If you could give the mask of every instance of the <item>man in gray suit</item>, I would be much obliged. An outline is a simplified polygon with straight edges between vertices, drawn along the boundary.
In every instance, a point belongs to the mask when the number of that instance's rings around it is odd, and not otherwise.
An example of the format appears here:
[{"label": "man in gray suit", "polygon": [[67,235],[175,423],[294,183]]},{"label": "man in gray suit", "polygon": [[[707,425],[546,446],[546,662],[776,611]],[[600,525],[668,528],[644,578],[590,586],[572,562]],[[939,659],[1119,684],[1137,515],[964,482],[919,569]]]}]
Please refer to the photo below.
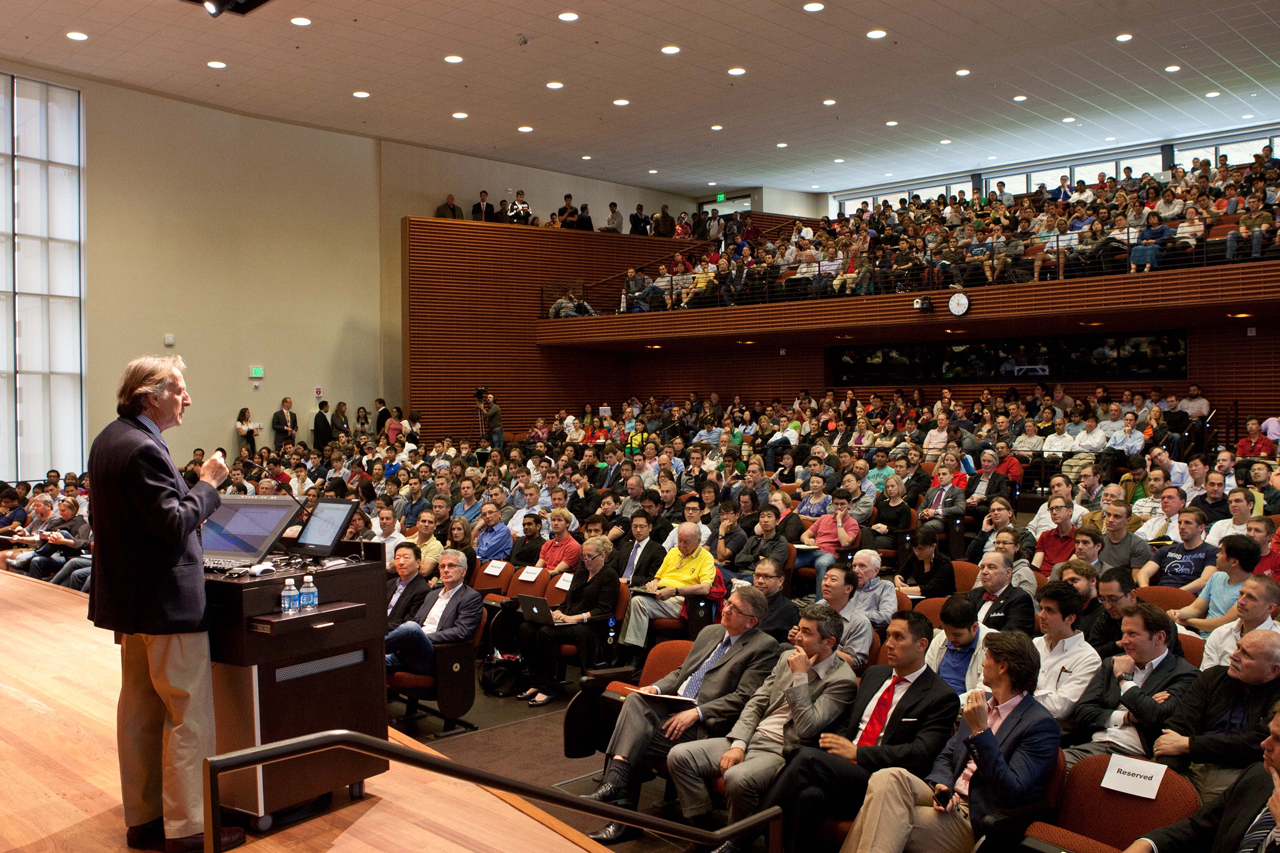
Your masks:
[{"label": "man in gray suit", "polygon": [[[638,763],[659,763],[676,744],[726,734],[746,704],[768,675],[779,655],[779,643],[756,627],[768,612],[768,603],[763,594],[752,586],[736,589],[725,602],[720,623],[702,629],[680,668],[634,694],[624,702],[607,749],[605,774],[601,786],[585,798],[636,808],[641,773],[632,769]],[[642,831],[614,821],[588,836],[599,843],[609,845],[638,837]]]},{"label": "man in gray suit", "polygon": [[929,528],[940,534],[945,534],[947,522],[954,518],[963,518],[965,507],[964,491],[952,485],[952,472],[948,466],[941,464],[934,467],[934,473],[938,478],[940,484],[927,490],[919,511],[920,526]]},{"label": "man in gray suit", "polygon": [[448,549],[441,552],[437,565],[443,585],[429,592],[412,618],[388,633],[384,641],[388,674],[403,670],[430,677],[435,674],[435,644],[467,641],[474,635],[483,613],[483,598],[477,591],[463,583],[467,557],[460,551]]},{"label": "man in gray suit", "polygon": [[677,790],[684,816],[698,827],[711,828],[712,803],[706,782],[723,774],[728,802],[728,819],[731,824],[754,813],[758,801],[784,763],[783,749],[801,744],[816,745],[819,735],[834,723],[854,699],[858,686],[850,666],[834,651],[843,631],[843,620],[833,608],[813,604],[802,611],[793,650],[780,658],[767,680],[755,691],[729,735],[676,745],[668,756],[667,767]]}]

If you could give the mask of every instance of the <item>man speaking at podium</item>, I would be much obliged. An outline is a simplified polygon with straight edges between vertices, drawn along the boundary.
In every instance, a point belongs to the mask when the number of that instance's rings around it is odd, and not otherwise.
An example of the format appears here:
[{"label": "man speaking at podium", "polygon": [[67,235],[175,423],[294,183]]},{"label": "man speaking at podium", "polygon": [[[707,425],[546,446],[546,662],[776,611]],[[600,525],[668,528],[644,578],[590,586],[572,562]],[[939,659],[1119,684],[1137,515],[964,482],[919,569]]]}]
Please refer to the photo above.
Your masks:
[{"label": "man speaking at podium", "polygon": [[[96,437],[91,448],[88,468],[95,492],[90,521],[94,534],[94,580],[90,594],[89,617],[97,627],[117,632],[120,639],[122,684],[117,713],[117,738],[128,846],[182,853],[203,850],[203,759],[216,753],[215,727],[200,526],[221,504],[216,490],[228,473],[220,453],[203,463],[198,484],[189,488],[173,462],[161,432],[180,425],[191,399],[186,390],[181,357],[145,356],[128,363],[117,388],[117,418]],[[246,839],[242,829],[222,829],[223,846],[237,846]]]}]

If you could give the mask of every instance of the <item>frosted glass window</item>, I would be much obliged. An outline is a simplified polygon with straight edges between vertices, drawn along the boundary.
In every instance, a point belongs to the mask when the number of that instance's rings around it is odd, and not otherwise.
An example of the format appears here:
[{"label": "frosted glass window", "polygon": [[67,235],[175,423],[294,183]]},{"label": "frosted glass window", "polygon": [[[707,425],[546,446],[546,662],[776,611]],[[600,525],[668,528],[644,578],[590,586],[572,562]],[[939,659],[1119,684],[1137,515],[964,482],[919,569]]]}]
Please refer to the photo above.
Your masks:
[{"label": "frosted glass window", "polygon": [[33,293],[46,293],[48,283],[44,252],[44,241],[27,237],[18,237],[15,242],[16,258],[15,264],[16,274],[16,288],[18,292]]},{"label": "frosted glass window", "polygon": [[80,367],[80,315],[79,300],[75,299],[51,298],[48,302],[49,355],[49,370],[53,372],[73,374],[78,372]]},{"label": "frosted glass window", "polygon": [[1002,181],[1006,184],[1005,191],[1015,195],[1023,194],[1027,192],[1027,177],[1025,173],[1019,174],[1001,176],[988,180],[988,192],[996,190],[996,183]]},{"label": "frosted glass window", "polygon": [[47,244],[47,254],[49,293],[53,295],[79,297],[80,290],[79,245],[73,242],[51,241]]},{"label": "frosted glass window", "polygon": [[47,390],[48,376],[42,373],[18,373],[17,380],[18,464],[23,479],[41,478],[52,465],[49,450],[49,411]]},{"label": "frosted glass window", "polygon": [[79,127],[79,93],[72,90],[51,86],[47,89],[48,113],[47,132],[48,160],[58,163],[78,166],[80,162]]},{"label": "frosted glass window", "polygon": [[[17,469],[17,454],[18,430],[14,428],[0,429],[0,471],[11,472],[6,475],[11,482]],[[10,372],[0,371],[0,417],[5,425],[17,425],[15,397],[14,375]]]},{"label": "frosted glass window", "polygon": [[17,155],[42,160],[46,158],[45,112],[44,105],[46,85],[17,79],[14,86],[14,150]]},{"label": "frosted glass window", "polygon": [[1162,159],[1160,153],[1120,161],[1121,174],[1119,177],[1123,178],[1123,169],[1127,166],[1132,168],[1132,177],[1139,180],[1144,173],[1158,174],[1162,169]]},{"label": "frosted glass window", "polygon": [[1070,174],[1069,169],[1059,168],[1030,173],[1030,181],[1029,190],[1033,191],[1037,190],[1040,184],[1044,184],[1047,189],[1051,191],[1059,186],[1061,176]]},{"label": "frosted glass window", "polygon": [[1083,180],[1091,187],[1098,183],[1098,174],[1102,173],[1107,177],[1118,177],[1116,169],[1116,160],[1080,165],[1073,167],[1073,180]]},{"label": "frosted glass window", "polygon": [[[0,373],[3,377],[0,381],[0,385],[12,385],[12,379],[14,352],[14,334],[13,295],[8,293],[0,293]],[[0,421],[7,424],[12,421]],[[0,434],[5,431],[0,428]]]},{"label": "frosted glass window", "polygon": [[948,196],[948,188],[945,184],[937,186],[914,189],[911,191],[912,195],[919,195],[924,203],[935,199],[939,196]]},{"label": "frosted glass window", "polygon": [[82,425],[83,419],[80,376],[56,374],[49,377],[49,444],[51,453],[49,467],[65,472],[69,470],[80,472],[83,468],[84,459],[81,448]]},{"label": "frosted glass window", "polygon": [[45,172],[42,164],[28,160],[18,159],[15,164],[13,179],[15,197],[14,202],[14,220],[17,233],[35,236],[46,236],[47,230]]},{"label": "frosted glass window", "polygon": [[79,236],[79,184],[78,169],[70,167],[50,165],[47,172],[48,200],[48,234],[52,237],[67,240],[77,240]]},{"label": "frosted glass window", "polygon": [[16,317],[17,367],[20,372],[43,372],[48,370],[48,318],[47,301],[42,297],[18,295],[15,301]]},{"label": "frosted glass window", "polygon": [[1218,147],[1218,153],[1228,155],[1228,165],[1247,165],[1253,163],[1253,155],[1261,153],[1263,147],[1271,143],[1268,138],[1254,140],[1229,144]]},{"label": "frosted glass window", "polygon": [[[12,154],[13,135],[10,127],[12,109],[10,104],[13,80],[9,75],[0,74],[0,154]],[[4,166],[3,175],[8,175],[8,166],[0,158],[0,165]],[[0,215],[0,219],[7,220],[7,216]]]}]

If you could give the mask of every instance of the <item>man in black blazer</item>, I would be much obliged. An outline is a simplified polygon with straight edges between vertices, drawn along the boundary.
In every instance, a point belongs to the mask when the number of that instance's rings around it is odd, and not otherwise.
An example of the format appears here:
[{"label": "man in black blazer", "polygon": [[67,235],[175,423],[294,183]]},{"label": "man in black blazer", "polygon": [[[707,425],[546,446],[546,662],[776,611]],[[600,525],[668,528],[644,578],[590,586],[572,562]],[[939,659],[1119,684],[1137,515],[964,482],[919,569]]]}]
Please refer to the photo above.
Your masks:
[{"label": "man in black blazer", "polygon": [[999,460],[994,450],[985,450],[980,454],[981,469],[969,478],[965,487],[966,509],[979,525],[989,509],[990,501],[997,496],[1012,500],[1011,481],[1007,476],[994,470]]},{"label": "man in black blazer", "polygon": [[388,633],[384,640],[388,674],[402,670],[429,676],[435,673],[435,644],[470,641],[483,616],[483,598],[477,591],[463,583],[468,560],[462,552],[450,548],[441,552],[437,565],[443,585],[429,592],[412,618]]},{"label": "man in black blazer", "polygon": [[1068,769],[1083,758],[1093,755],[1120,754],[1152,758],[1154,743],[1199,674],[1198,670],[1169,650],[1167,639],[1175,629],[1172,621],[1164,611],[1149,603],[1141,602],[1125,609],[1122,618],[1121,654],[1104,659],[1075,707],[1072,740],[1084,742],[1065,750]]},{"label": "man in black blazer", "polygon": [[983,555],[979,563],[979,587],[967,592],[968,596],[978,611],[980,622],[987,627],[998,631],[1017,630],[1031,636],[1035,622],[1034,604],[1029,594],[1012,583],[1012,566],[1007,555],[1002,551],[993,550]]},{"label": "man in black blazer", "polygon": [[[774,805],[782,807],[784,850],[797,852],[818,849],[824,819],[853,819],[858,815],[871,773],[886,767],[901,767],[924,779],[945,746],[959,712],[959,696],[924,663],[934,628],[926,617],[913,611],[898,611],[889,624],[884,645],[889,666],[873,665],[865,671],[846,724],[839,732],[820,735],[820,748],[801,747],[777,776],[758,807],[762,810]],[[752,837],[740,837],[722,847],[717,853],[750,850]]]},{"label": "man in black blazer", "polygon": [[1265,851],[1270,849],[1265,843],[1280,816],[1280,714],[1270,720],[1267,739],[1263,741],[1263,761],[1250,765],[1223,795],[1205,803],[1193,816],[1148,833],[1131,844],[1124,853],[1237,853],[1241,851]]},{"label": "man in black blazer", "polygon": [[642,586],[656,575],[665,557],[666,552],[661,542],[655,541],[652,535],[652,523],[648,514],[641,510],[632,515],[630,526],[632,539],[623,539],[613,551],[607,565],[615,571],[621,580],[633,586]]},{"label": "man in black blazer", "polygon": [[[203,560],[198,528],[221,505],[217,489],[229,472],[220,453],[201,465],[198,482],[189,487],[172,459],[161,432],[180,425],[191,399],[186,390],[181,357],[145,357],[128,364],[117,388],[117,418],[94,439],[87,469],[95,491],[89,516],[95,540],[94,571],[88,615],[97,627],[118,632],[121,648],[121,691],[116,722],[127,842],[131,848],[164,844],[170,853],[203,850],[203,758],[217,753]],[[243,844],[243,830],[222,830],[222,843]]]},{"label": "man in black blazer", "polygon": [[375,435],[382,433],[388,420],[391,418],[391,413],[387,408],[384,398],[375,398],[375,404],[376,410]]},{"label": "man in black blazer", "polygon": [[333,430],[329,415],[329,403],[323,399],[319,404],[319,409],[314,418],[313,425],[313,449],[323,452],[333,439]]},{"label": "man in black blazer", "polygon": [[[586,798],[636,808],[642,773],[631,770],[636,763],[662,762],[672,747],[680,742],[725,735],[734,724],[745,705],[772,670],[780,654],[779,644],[756,627],[769,608],[763,594],[749,586],[732,591],[722,612],[720,623],[702,629],[680,668],[630,696],[624,701],[607,748],[604,782]],[[638,837],[641,831],[613,821],[587,837],[606,845]],[[650,696],[689,696],[695,705],[646,698]]]},{"label": "man in black blazer", "polygon": [[474,204],[471,209],[471,221],[490,222],[495,221],[493,204],[487,202],[488,192],[481,190],[479,197],[479,201]]},{"label": "man in black blazer", "polygon": [[397,576],[387,580],[387,590],[388,604],[387,611],[389,633],[409,620],[411,616],[419,612],[430,589],[427,579],[420,574],[421,552],[418,546],[412,542],[402,541],[395,546],[392,563]]},{"label": "man in black blazer", "polygon": [[[292,400],[288,397],[284,397],[281,402],[281,408],[273,414],[271,424],[273,432],[274,446],[278,452],[286,442],[296,442],[297,424],[298,426],[297,415],[291,411],[292,407]],[[324,446],[317,444],[320,449]]]}]

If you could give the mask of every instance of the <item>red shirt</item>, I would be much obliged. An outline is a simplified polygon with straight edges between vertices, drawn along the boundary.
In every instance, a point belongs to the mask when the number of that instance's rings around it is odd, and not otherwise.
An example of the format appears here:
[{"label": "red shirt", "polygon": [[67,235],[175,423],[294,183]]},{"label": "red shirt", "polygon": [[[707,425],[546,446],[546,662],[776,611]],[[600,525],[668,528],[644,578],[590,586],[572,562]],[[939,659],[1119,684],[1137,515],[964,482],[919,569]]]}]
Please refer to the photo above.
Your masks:
[{"label": "red shirt", "polygon": [[567,571],[572,572],[576,570],[579,564],[582,550],[581,545],[571,536],[566,536],[563,542],[558,541],[554,538],[546,542],[540,550],[540,558],[547,569],[554,570],[562,561],[568,565]]},{"label": "red shirt", "polygon": [[1247,435],[1238,441],[1236,455],[1240,457],[1248,457],[1271,456],[1274,452],[1274,444],[1266,435],[1260,434],[1256,441],[1249,439]]},{"label": "red shirt", "polygon": [[1008,456],[996,466],[995,471],[1003,474],[1007,476],[1019,485],[1022,485],[1023,471],[1021,464],[1012,454]]},{"label": "red shirt", "polygon": [[1280,552],[1273,548],[1266,556],[1262,557],[1255,569],[1253,574],[1268,575],[1280,582]]},{"label": "red shirt", "polygon": [[[829,513],[821,516],[809,527],[815,538],[815,543],[820,550],[824,552],[834,554],[840,545],[834,514]],[[857,522],[847,511],[844,516],[842,527],[855,541],[858,537],[859,527]]]},{"label": "red shirt", "polygon": [[1075,529],[1073,525],[1065,535],[1059,534],[1056,527],[1046,531],[1038,537],[1036,545],[1036,553],[1045,553],[1045,558],[1039,570],[1043,574],[1048,575],[1056,564],[1071,559],[1074,555],[1074,545]]}]

